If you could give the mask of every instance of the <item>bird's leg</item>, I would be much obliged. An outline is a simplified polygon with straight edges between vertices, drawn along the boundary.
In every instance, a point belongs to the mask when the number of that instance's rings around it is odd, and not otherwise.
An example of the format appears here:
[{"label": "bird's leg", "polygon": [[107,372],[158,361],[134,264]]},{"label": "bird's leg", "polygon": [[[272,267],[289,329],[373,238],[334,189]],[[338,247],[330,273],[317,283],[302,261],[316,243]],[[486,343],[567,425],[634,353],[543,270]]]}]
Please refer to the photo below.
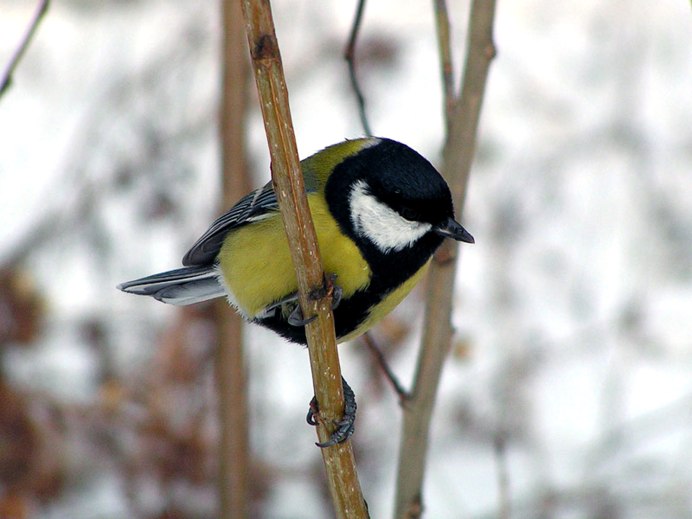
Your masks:
[{"label": "bird's leg", "polygon": [[[355,422],[357,407],[354,392],[342,376],[342,384],[345,404],[344,407],[344,414],[340,422],[339,421],[335,430],[330,436],[329,440],[316,444],[319,448],[324,448],[332,446],[347,440],[353,433],[355,429]],[[318,424],[314,417],[319,416],[319,407],[316,397],[313,397],[309,405],[309,410],[306,418],[307,424],[314,426]]]}]

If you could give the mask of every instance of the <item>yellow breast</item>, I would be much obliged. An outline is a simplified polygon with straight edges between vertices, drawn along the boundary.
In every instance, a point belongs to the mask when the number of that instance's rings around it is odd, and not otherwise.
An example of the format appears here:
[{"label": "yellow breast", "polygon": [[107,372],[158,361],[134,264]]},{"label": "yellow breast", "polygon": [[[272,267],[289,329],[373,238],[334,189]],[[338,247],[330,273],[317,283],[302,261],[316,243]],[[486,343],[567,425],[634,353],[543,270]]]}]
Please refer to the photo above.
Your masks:
[{"label": "yellow breast", "polygon": [[381,302],[371,308],[369,313],[365,320],[354,330],[350,333],[338,339],[339,344],[356,338],[366,332],[381,320],[395,308],[410,292],[426,272],[431,261],[427,261],[413,276],[408,279],[397,288],[389,293]]},{"label": "yellow breast", "polygon": [[[265,308],[280,298],[297,291],[295,273],[282,223],[278,215],[253,223],[230,233],[225,240],[219,254],[220,269],[232,303],[248,318],[253,318]],[[334,219],[330,216],[324,199],[311,193],[308,200],[314,222],[324,271],[338,276],[336,282],[343,290],[342,297],[347,298],[357,290],[365,287],[369,284],[371,272],[365,260],[354,243],[340,232]]]}]

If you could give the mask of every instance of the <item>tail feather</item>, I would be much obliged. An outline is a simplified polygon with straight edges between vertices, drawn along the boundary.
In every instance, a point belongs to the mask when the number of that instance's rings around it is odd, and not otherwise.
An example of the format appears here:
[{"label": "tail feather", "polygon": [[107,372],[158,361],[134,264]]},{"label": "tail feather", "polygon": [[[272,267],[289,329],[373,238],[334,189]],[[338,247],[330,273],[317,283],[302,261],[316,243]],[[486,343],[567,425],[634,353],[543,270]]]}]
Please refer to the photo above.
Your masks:
[{"label": "tail feather", "polygon": [[116,288],[128,293],[151,296],[162,302],[182,306],[188,305],[224,296],[225,292],[223,286],[219,283],[218,276],[214,266],[196,266],[173,270],[122,283]]}]

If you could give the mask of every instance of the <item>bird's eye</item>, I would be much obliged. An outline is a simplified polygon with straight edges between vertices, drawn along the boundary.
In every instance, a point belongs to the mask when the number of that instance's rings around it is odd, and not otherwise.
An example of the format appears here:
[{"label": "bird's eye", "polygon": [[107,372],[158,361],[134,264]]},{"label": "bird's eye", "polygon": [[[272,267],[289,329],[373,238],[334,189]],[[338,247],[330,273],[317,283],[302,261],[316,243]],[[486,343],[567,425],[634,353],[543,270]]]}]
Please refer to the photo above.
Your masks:
[{"label": "bird's eye", "polygon": [[418,212],[413,209],[409,207],[402,207],[399,211],[400,215],[405,219],[410,221],[414,221],[418,219]]}]

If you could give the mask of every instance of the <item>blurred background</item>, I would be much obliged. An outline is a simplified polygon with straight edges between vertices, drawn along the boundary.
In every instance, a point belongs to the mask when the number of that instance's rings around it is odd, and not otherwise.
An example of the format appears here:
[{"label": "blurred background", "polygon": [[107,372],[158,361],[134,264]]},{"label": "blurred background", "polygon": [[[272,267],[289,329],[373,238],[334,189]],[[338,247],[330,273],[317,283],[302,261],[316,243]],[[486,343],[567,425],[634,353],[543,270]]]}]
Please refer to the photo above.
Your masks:
[{"label": "blurred background", "polygon": [[[500,482],[507,478],[512,518],[692,518],[692,40],[690,4],[683,0],[616,2],[531,0],[499,3],[495,31],[498,55],[491,67],[476,157],[463,218],[477,244],[463,247],[453,320],[457,331],[434,416],[425,492],[426,518],[498,518]],[[214,327],[209,307],[176,308],[116,291],[117,283],[173,267],[220,210],[220,167],[217,118],[220,88],[220,5],[200,0],[53,1],[0,106],[0,518],[198,518],[215,516],[218,429],[213,374]],[[315,433],[303,420],[312,394],[307,352],[255,327],[246,327],[250,417],[252,518],[323,518],[331,515]],[[369,1],[358,46],[358,67],[374,133],[405,142],[438,164],[443,140],[442,99],[431,2]],[[272,2],[301,156],[362,132],[342,55],[356,2],[287,0]],[[373,518],[391,516],[401,414],[397,399],[361,342],[340,346],[344,373],[358,396],[359,419],[354,441],[361,480]],[[422,286],[373,333],[405,386],[411,381],[420,328]],[[0,70],[9,61],[36,7],[30,0],[0,0]],[[252,92],[247,127],[249,169],[255,186],[268,181],[268,149]],[[457,71],[462,61],[468,3],[450,1]]]}]

